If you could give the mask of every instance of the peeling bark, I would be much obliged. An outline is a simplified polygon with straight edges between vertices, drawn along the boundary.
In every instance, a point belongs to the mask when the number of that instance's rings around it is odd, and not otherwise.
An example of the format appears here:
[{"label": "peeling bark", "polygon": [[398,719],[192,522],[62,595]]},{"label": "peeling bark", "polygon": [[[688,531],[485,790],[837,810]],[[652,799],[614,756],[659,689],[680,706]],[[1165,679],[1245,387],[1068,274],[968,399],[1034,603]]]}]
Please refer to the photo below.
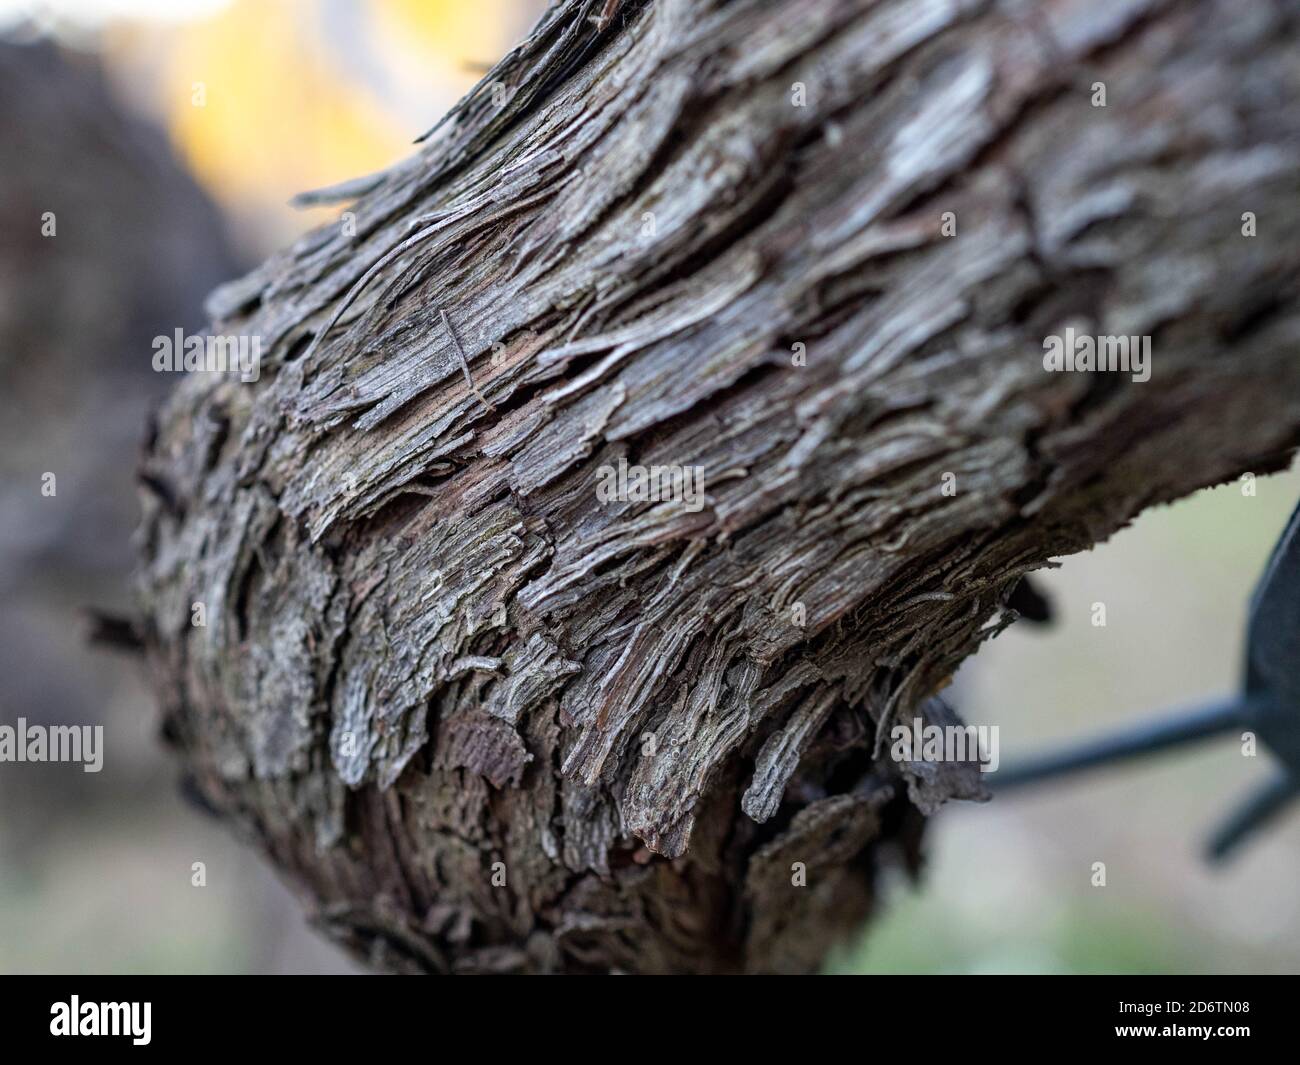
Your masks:
[{"label": "peeling bark", "polygon": [[[880,741],[896,718],[951,714],[933,695],[964,658],[1011,620],[1005,602],[1023,574],[1104,539],[1144,508],[1239,474],[1278,468],[1300,438],[1298,7],[1282,2],[843,0],[622,2],[562,2],[401,164],[336,193],[356,200],[356,237],[327,226],[210,299],[215,332],[263,337],[261,381],[192,374],[164,409],[147,455],[141,591],[150,661],[171,736],[199,793],[259,842],[339,939],[386,967],[424,971],[806,971],[868,913],[882,864],[916,865],[923,820],[948,799],[984,797],[972,767],[893,763]],[[1086,333],[1152,336],[1153,378],[1043,371],[1043,338],[1072,323]],[[619,462],[703,466],[708,504],[597,502],[596,470]],[[192,603],[206,604],[207,627],[191,626]]]}]

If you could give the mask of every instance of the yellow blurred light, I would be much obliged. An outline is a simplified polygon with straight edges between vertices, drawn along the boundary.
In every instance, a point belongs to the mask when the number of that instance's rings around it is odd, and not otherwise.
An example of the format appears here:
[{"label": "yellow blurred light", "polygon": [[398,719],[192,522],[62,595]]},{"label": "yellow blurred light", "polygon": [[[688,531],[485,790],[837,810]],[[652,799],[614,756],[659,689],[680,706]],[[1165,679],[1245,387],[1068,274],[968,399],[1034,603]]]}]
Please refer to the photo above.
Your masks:
[{"label": "yellow blurred light", "polygon": [[449,0],[382,0],[344,4],[327,0],[236,0],[207,17],[163,24],[147,21],[116,24],[105,37],[106,53],[128,80],[152,82],[149,92],[182,157],[211,194],[228,210],[250,251],[263,252],[329,215],[329,209],[295,212],[285,206],[294,193],[343,181],[384,167],[411,152],[411,141],[431,126],[479,77],[474,65],[495,62],[525,25],[521,0],[485,0],[472,4]]}]

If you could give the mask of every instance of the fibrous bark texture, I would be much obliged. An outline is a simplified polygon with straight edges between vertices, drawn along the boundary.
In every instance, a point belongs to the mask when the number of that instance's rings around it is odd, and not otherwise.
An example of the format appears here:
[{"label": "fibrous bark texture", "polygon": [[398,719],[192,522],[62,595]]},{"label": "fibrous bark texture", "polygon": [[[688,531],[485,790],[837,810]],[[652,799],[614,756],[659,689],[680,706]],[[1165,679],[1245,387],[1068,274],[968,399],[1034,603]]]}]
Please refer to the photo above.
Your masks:
[{"label": "fibrous bark texture", "polygon": [[[803,971],[867,913],[882,864],[915,862],[922,820],[946,799],[983,796],[970,766],[892,762],[880,740],[896,718],[948,713],[932,696],[959,663],[1008,621],[1004,600],[1024,573],[1105,538],[1143,508],[1243,472],[1276,468],[1300,437],[1298,8],[1286,2],[863,0],[562,2],[399,166],[333,192],[350,212],[210,300],[215,332],[263,338],[260,381],[197,373],[170,400],[148,451],[142,592],[151,662],[171,735],[203,796],[257,839],[339,938],[391,968],[440,971]],[[1043,338],[1070,325],[1087,334],[1150,336],[1152,377],[1044,371]],[[597,470],[619,462],[703,467],[706,502],[600,502]]]}]

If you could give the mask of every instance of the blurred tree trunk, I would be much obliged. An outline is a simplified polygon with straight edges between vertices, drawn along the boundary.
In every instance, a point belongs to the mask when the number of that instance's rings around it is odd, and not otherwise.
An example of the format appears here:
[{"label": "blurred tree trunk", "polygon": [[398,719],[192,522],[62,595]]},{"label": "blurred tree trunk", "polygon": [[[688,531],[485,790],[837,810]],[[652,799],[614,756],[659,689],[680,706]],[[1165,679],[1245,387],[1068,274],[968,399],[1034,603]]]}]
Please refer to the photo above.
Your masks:
[{"label": "blurred tree trunk", "polygon": [[[215,332],[263,338],[261,381],[193,374],[164,409],[148,455],[141,586],[147,645],[170,736],[204,798],[258,841],[340,939],[387,967],[430,971],[807,971],[868,913],[883,864],[916,865],[923,818],[948,799],[983,797],[971,766],[893,762],[879,741],[897,719],[950,717],[934,694],[962,660],[1011,618],[1002,606],[1023,573],[1103,539],[1145,507],[1239,475],[1279,468],[1300,437],[1297,7],[1286,2],[735,2],[561,2],[403,164],[331,194],[359,198],[340,219],[210,300]],[[1043,339],[1073,324],[1081,333],[1152,337],[1151,375],[1044,372]],[[598,501],[598,470],[623,460],[704,468],[706,504]]]},{"label": "blurred tree trunk", "polygon": [[[151,338],[180,326],[200,326],[204,294],[243,266],[224,238],[219,212],[171,152],[164,131],[120,103],[96,58],[42,41],[23,45],[0,38],[0,545],[0,723],[12,726],[20,716],[41,727],[72,722],[115,728],[113,708],[137,705],[145,695],[138,670],[105,655],[87,654],[83,610],[89,605],[127,613],[131,608],[132,530],[138,520],[133,478],[142,421],[169,391],[169,383],[149,368]],[[130,779],[130,774],[25,776],[0,772],[0,807],[8,811],[5,828],[34,844],[57,837],[60,816]]]}]

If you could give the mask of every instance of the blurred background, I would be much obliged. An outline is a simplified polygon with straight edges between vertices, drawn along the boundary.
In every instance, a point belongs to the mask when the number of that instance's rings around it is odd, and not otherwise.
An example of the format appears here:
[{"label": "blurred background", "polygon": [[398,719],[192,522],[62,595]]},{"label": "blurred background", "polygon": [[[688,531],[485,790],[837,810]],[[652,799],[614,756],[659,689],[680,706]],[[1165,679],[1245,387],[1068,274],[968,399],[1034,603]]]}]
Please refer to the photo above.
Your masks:
[{"label": "blurred background", "polygon": [[[204,295],[314,225],[334,218],[336,209],[293,210],[292,195],[391,164],[536,20],[542,0],[0,0],[0,723],[104,724],[104,770],[88,775],[75,765],[0,764],[0,972],[351,972],[352,963],[309,930],[296,903],[257,856],[178,796],[175,768],[156,738],[157,717],[136,661],[87,643],[87,608],[129,613],[138,440],[169,382],[149,369],[153,336],[202,328]],[[1282,821],[1224,870],[1208,870],[1197,856],[1207,828],[1265,767],[1230,740],[987,804],[950,808],[932,821],[924,880],[888,884],[886,908],[859,942],[846,943],[829,964],[834,972],[981,972],[1300,971],[1300,817]],[[1260,480],[1252,497],[1231,484],[1147,514],[1110,542],[1040,578],[1058,617],[1047,630],[1016,625],[964,666],[949,694],[969,722],[1000,724],[1002,760],[1234,687],[1249,592],[1300,491],[1297,471]],[[1107,862],[1107,887],[1091,886],[1092,862]],[[57,473],[57,496],[40,495],[42,473]],[[191,886],[193,862],[206,864],[207,886]],[[1107,626],[1090,623],[1095,602],[1107,604]],[[46,212],[54,214],[54,235],[41,235]]]}]

